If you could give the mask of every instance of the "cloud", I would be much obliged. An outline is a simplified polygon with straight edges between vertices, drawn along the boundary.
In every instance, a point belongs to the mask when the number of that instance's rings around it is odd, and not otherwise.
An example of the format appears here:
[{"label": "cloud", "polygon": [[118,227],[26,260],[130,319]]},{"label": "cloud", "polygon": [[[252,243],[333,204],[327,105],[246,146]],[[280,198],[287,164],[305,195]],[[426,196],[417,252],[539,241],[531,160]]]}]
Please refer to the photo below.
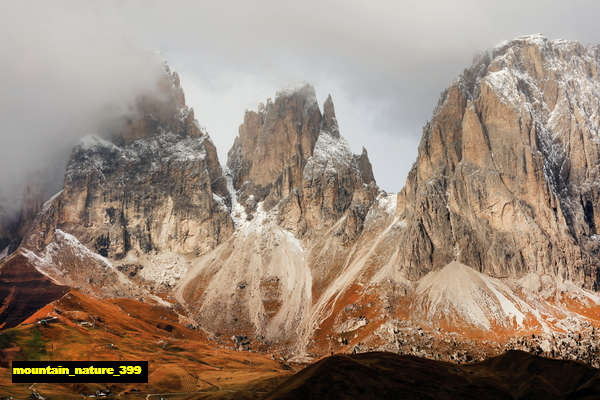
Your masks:
[{"label": "cloud", "polygon": [[[45,6],[35,7],[28,3],[22,2],[11,7],[2,17],[0,40],[2,73],[0,77],[0,118],[2,132],[0,138],[0,193],[9,200],[17,200],[23,189],[23,183],[32,179],[50,180],[49,190],[61,185],[62,171],[74,141],[87,134],[97,133],[110,121],[131,111],[134,98],[141,93],[153,91],[163,63],[158,55],[126,40],[120,31],[113,31],[101,20],[90,14],[73,13],[68,10]],[[9,201],[12,205],[19,206],[17,201]]]},{"label": "cloud", "polygon": [[154,78],[153,62],[147,60],[147,50],[158,50],[180,74],[189,105],[193,106],[199,122],[207,127],[216,144],[223,164],[246,108],[253,108],[278,89],[294,81],[312,81],[321,100],[332,93],[341,130],[356,152],[364,145],[368,149],[377,181],[385,190],[399,191],[416,156],[421,129],[429,117],[441,91],[469,64],[475,52],[523,34],[540,32],[552,38],[560,37],[588,42],[600,42],[600,33],[597,29],[600,6],[596,1],[563,2],[508,0],[503,2],[467,0],[459,1],[275,1],[120,1],[92,2],[70,1],[38,2],[33,6],[11,6],[0,26],[3,52],[0,57],[3,66],[2,99],[3,145],[2,169],[12,171],[45,156],[46,150],[68,142],[105,117],[109,103],[118,109]]}]

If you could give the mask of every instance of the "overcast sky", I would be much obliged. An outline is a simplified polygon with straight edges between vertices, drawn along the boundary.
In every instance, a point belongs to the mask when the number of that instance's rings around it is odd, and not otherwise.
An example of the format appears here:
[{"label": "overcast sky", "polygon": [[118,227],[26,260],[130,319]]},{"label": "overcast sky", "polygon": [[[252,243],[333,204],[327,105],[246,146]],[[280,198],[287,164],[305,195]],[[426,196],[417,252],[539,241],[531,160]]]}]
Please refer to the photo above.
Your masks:
[{"label": "overcast sky", "polygon": [[388,191],[399,191],[415,158],[422,128],[431,113],[439,95],[471,61],[474,54],[504,40],[531,33],[542,33],[550,38],[574,39],[587,43],[600,43],[600,1],[423,1],[300,1],[58,1],[54,0],[0,6],[1,117],[3,124],[0,168],[4,171],[3,185],[20,170],[50,153],[58,151],[77,137],[93,131],[106,110],[122,107],[155,76],[156,59],[148,56],[146,51],[157,51],[180,75],[187,99],[201,125],[205,126],[216,144],[223,165],[246,109],[255,109],[258,103],[274,95],[277,89],[302,80],[314,84],[321,105],[328,93],[332,94],[341,131],[355,152],[366,146],[380,187]]}]

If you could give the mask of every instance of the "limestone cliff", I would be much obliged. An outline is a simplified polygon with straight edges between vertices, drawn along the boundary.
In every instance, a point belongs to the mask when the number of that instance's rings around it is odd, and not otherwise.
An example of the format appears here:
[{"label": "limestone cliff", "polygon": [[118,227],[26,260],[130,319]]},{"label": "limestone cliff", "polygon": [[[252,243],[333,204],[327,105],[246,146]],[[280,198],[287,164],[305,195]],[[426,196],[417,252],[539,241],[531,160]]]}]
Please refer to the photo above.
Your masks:
[{"label": "limestone cliff", "polygon": [[399,197],[399,215],[408,225],[402,239],[413,244],[402,252],[401,265],[410,279],[416,279],[433,269],[438,269],[456,259],[475,269],[497,277],[518,277],[528,272],[548,274],[577,282],[588,288],[597,289],[600,282],[599,261],[600,243],[596,237],[598,220],[598,182],[600,83],[598,76],[600,64],[598,47],[585,47],[575,42],[549,40],[539,36],[528,36],[505,43],[480,57],[443,95],[431,121],[425,126],[417,160]]},{"label": "limestone cliff", "polygon": [[233,188],[238,191],[238,198],[250,215],[258,203],[264,201],[263,208],[268,211],[276,204],[279,208],[280,224],[301,236],[308,232],[328,227],[342,216],[349,208],[353,208],[357,218],[344,234],[353,239],[360,233],[364,217],[378,190],[365,149],[360,157],[353,155],[346,141],[340,135],[331,95],[324,101],[322,114],[317,103],[314,88],[307,84],[277,92],[275,101],[268,100],[266,105],[261,105],[258,111],[247,111],[232,149],[229,152],[228,167],[233,179]]},{"label": "limestone cliff", "polygon": [[[307,334],[306,325],[312,313],[314,299],[342,266],[343,254],[347,254],[362,232],[367,212],[380,192],[375,183],[366,151],[359,155],[353,154],[338,128],[331,96],[326,99],[322,115],[316,100],[314,89],[309,84],[278,92],[274,102],[269,101],[256,112],[247,112],[228,160],[233,219],[236,225],[236,232],[228,241],[197,261],[182,280],[177,291],[177,299],[187,307],[195,321],[210,331],[228,334],[244,334],[259,338],[266,343],[300,343],[299,336]],[[320,263],[312,262],[321,256],[326,243],[331,255],[338,252],[338,257],[329,259],[324,272]]]},{"label": "limestone cliff", "polygon": [[[119,132],[108,132],[110,140],[97,136],[87,136],[73,149],[64,180],[64,189],[45,205],[24,245],[25,248],[35,250],[49,258],[48,263],[59,264],[64,276],[72,275],[82,261],[102,269],[109,263],[112,267],[106,273],[112,276],[108,281],[123,282],[122,275],[129,274],[153,289],[171,285],[186,270],[187,257],[195,257],[207,252],[232,234],[233,224],[229,213],[230,199],[214,146],[207,134],[193,118],[193,111],[186,106],[177,75],[167,70],[159,82],[159,93],[152,96],[143,96],[138,101],[135,119],[126,121]],[[77,257],[65,256],[60,243],[76,248],[89,249],[104,260],[86,256],[76,262]],[[72,277],[66,280],[76,286],[89,286],[85,279],[79,280]],[[114,294],[111,285],[95,284],[99,290]],[[118,292],[122,295],[128,293],[124,282]],[[88,254],[85,250],[71,250],[67,253]],[[97,283],[104,281],[96,276]]]}]

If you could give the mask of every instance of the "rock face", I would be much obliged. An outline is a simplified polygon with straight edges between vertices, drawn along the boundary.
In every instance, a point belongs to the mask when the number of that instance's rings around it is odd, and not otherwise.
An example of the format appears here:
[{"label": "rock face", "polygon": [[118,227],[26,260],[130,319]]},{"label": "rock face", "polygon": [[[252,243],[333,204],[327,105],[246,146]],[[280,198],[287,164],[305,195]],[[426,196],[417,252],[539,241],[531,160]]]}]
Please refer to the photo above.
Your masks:
[{"label": "rock face", "polygon": [[409,278],[416,279],[455,260],[495,277],[518,277],[528,272],[558,276],[597,291],[600,282],[598,253],[600,244],[596,235],[598,220],[598,172],[600,111],[599,48],[587,48],[575,42],[548,40],[540,36],[528,36],[503,44],[481,57],[443,94],[430,122],[425,126],[417,160],[398,199],[400,217],[406,220],[408,226],[402,239],[413,244],[402,252],[401,265]]},{"label": "rock face", "polygon": [[200,128],[194,118],[194,110],[186,106],[184,93],[177,73],[171,71],[165,63],[165,74],[159,78],[156,88],[152,88],[145,94],[139,96],[135,104],[136,112],[124,118],[124,125],[117,125],[117,130],[112,132],[112,141],[119,146],[131,143],[138,139],[147,137],[161,131],[172,132],[180,136],[191,137],[200,137],[205,136],[205,132]]},{"label": "rock face", "polygon": [[[357,217],[363,218],[377,191],[366,149],[360,157],[352,154],[346,142],[340,135],[331,95],[324,102],[324,114],[320,111],[313,86],[306,84],[278,92],[274,102],[269,99],[265,105],[260,106],[258,112],[248,111],[233,146],[229,152],[228,167],[233,179],[233,187],[238,193],[238,199],[249,214],[255,210],[257,204],[264,201],[263,208],[268,211],[276,205],[282,209],[279,213],[282,225],[303,236],[307,231],[321,228],[340,218],[349,207],[361,207],[362,216]],[[351,227],[355,231],[347,233],[354,238],[361,228]],[[362,221],[353,221],[360,226]],[[373,184],[366,189],[362,186]]]},{"label": "rock face", "polygon": [[250,111],[246,113],[243,124],[239,127],[239,135],[229,153],[228,166],[233,176],[234,189],[241,190],[240,199],[252,196],[254,202],[259,202],[269,196],[272,202],[287,196],[292,188],[298,185],[302,177],[301,172],[306,160],[312,153],[319,134],[322,119],[313,88],[307,85],[287,92],[278,92],[275,102],[269,101],[256,112]]},{"label": "rock face", "polygon": [[[233,218],[236,224],[236,233],[227,242],[196,262],[179,285],[177,297],[191,312],[200,325],[213,331],[230,335],[242,333],[260,338],[262,343],[299,342],[299,336],[308,334],[307,325],[313,311],[314,296],[318,295],[339,268],[342,257],[361,234],[367,213],[379,190],[375,183],[366,151],[360,156],[353,155],[345,139],[340,136],[331,97],[324,102],[324,115],[319,109],[313,87],[306,85],[278,92],[274,102],[269,101],[256,112],[247,112],[228,160]],[[326,244],[331,251],[340,252],[336,262],[330,262],[329,271],[321,271],[321,264],[312,261],[319,257]]]},{"label": "rock face", "polygon": [[[599,289],[598,244],[595,228],[597,183],[600,89],[598,48],[565,41],[551,41],[539,36],[528,36],[505,43],[478,58],[443,94],[430,122],[425,127],[418,158],[395,202],[381,194],[370,207],[361,233],[348,253],[327,244],[316,258],[318,244],[311,247],[310,262],[314,276],[326,276],[332,270],[334,279],[313,280],[314,305],[309,328],[308,348],[319,349],[337,335],[340,343],[362,351],[383,345],[387,350],[406,348],[402,343],[390,344],[390,336],[402,340],[406,328],[422,337],[427,330],[437,340],[455,342],[440,332],[453,332],[468,342],[478,336],[470,350],[487,347],[476,340],[503,341],[532,331],[552,341],[550,332],[581,331],[590,338],[598,321],[599,296],[589,291]],[[433,357],[436,346],[425,340],[408,348],[413,354],[423,351]],[[363,316],[369,323],[334,336],[331,332],[342,331]],[[570,311],[575,318],[565,317]],[[326,289],[318,289],[324,281]]]},{"label": "rock face", "polygon": [[[169,286],[183,271],[186,256],[195,257],[205,253],[230,236],[234,227],[229,212],[230,199],[214,146],[205,131],[201,129],[193,118],[193,112],[185,104],[177,75],[167,69],[159,84],[159,96],[139,98],[136,120],[127,121],[117,136],[114,132],[111,141],[95,136],[85,137],[73,150],[66,172],[63,191],[48,202],[24,246],[42,252],[53,244],[62,242],[55,237],[58,230],[76,238],[76,247],[81,245],[124,270],[137,265],[142,277],[153,284]],[[61,258],[61,248],[54,246],[51,263]],[[86,286],[87,282],[75,283],[76,286]],[[61,240],[69,245],[75,241]],[[99,267],[103,268],[105,263],[101,260]]]}]

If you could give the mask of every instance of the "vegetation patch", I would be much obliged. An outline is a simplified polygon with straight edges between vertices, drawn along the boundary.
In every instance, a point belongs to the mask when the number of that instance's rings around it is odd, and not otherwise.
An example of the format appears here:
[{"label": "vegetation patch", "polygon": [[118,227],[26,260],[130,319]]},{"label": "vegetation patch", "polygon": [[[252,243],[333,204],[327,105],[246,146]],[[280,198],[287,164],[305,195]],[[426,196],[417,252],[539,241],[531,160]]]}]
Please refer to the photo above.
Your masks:
[{"label": "vegetation patch", "polygon": [[12,347],[15,345],[17,338],[17,334],[15,330],[11,329],[3,331],[0,332],[0,350],[1,350]]},{"label": "vegetation patch", "polygon": [[46,349],[46,344],[38,327],[36,327],[30,330],[30,336],[21,341],[20,345],[21,349],[21,353],[23,360],[30,361],[39,361],[47,354]]}]

